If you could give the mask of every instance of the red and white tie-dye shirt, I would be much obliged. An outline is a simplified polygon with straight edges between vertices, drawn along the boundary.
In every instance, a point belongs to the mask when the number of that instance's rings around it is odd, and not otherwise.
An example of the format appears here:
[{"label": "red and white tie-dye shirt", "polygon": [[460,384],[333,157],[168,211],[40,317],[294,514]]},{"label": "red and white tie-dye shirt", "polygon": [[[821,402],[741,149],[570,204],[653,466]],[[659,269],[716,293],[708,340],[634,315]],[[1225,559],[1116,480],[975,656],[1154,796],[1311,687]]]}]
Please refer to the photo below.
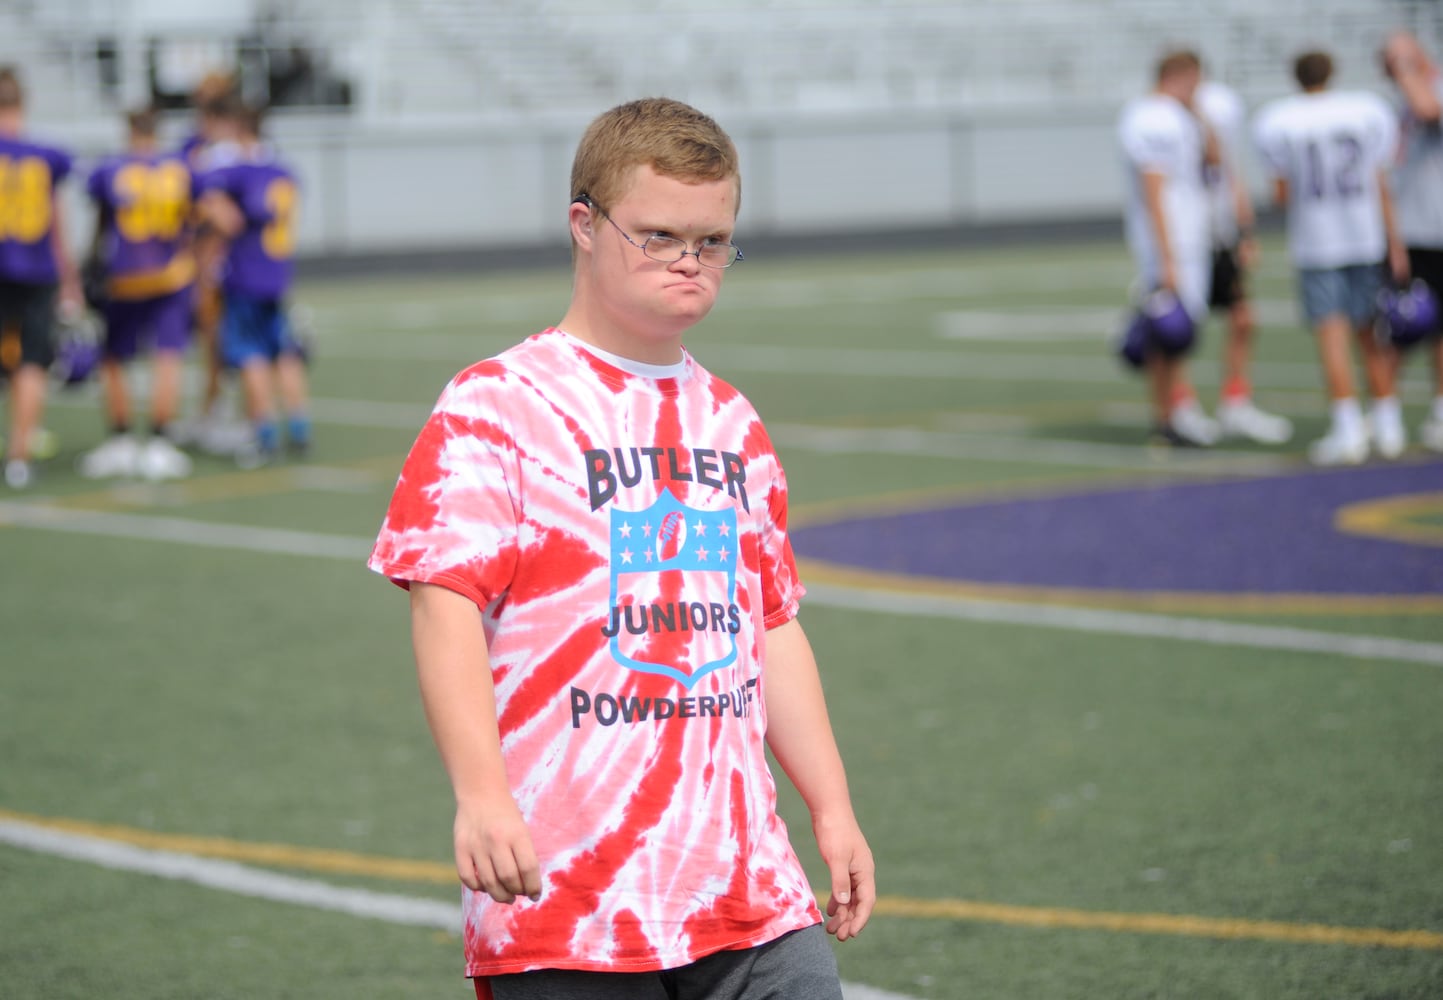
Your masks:
[{"label": "red and white tie-dye shirt", "polygon": [[676,378],[645,378],[613,366],[554,328],[460,373],[447,387],[407,458],[369,565],[399,583],[424,580],[463,593],[483,609],[507,774],[542,863],[542,897],[502,906],[483,893],[465,892],[467,975],[483,976],[541,968],[640,971],[679,967],[716,951],[755,946],[822,919],[776,808],[776,791],[765,759],[762,666],[766,630],[794,618],[802,591],[786,532],[786,478],[758,415],[741,394],[687,357]]}]

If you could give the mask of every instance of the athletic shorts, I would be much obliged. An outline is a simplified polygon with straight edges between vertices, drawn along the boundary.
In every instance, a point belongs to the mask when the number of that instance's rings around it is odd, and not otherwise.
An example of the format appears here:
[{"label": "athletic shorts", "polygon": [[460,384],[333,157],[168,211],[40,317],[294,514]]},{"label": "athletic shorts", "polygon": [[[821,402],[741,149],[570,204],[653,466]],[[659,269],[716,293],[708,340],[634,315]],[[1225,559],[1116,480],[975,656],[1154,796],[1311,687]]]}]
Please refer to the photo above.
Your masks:
[{"label": "athletic shorts", "polygon": [[184,352],[190,341],[192,289],[188,286],[171,294],[148,299],[130,301],[108,300],[103,310],[106,326],[104,352],[106,357],[123,362],[134,358],[143,347],[160,352]]},{"label": "athletic shorts", "polygon": [[0,372],[12,372],[25,363],[48,369],[54,358],[53,332],[56,286],[52,284],[35,284],[0,281]]},{"label": "athletic shorts", "polygon": [[701,1000],[718,997],[752,1000],[781,997],[791,1000],[843,1000],[835,957],[821,925],[812,925],[756,947],[715,953],[684,967],[659,972],[618,973],[547,969],[476,980],[478,1000],[599,1000]]},{"label": "athletic shorts", "polygon": [[284,303],[277,300],[258,299],[235,293],[226,293],[220,331],[221,359],[228,366],[238,368],[257,360],[273,362],[283,354],[298,354],[299,350],[292,337]]},{"label": "athletic shorts", "polygon": [[1230,309],[1246,298],[1243,273],[1235,246],[1214,250],[1212,258],[1212,269],[1208,302],[1209,308],[1215,310]]},{"label": "athletic shorts", "polygon": [[[1429,287],[1439,301],[1443,304],[1443,249],[1410,247],[1408,251],[1411,273],[1416,278],[1422,279]],[[1443,332],[1443,326],[1432,331],[1430,336],[1436,337]]]},{"label": "athletic shorts", "polygon": [[1345,316],[1356,329],[1362,329],[1375,318],[1377,296],[1382,287],[1383,271],[1381,264],[1351,265],[1336,268],[1303,268],[1299,270],[1299,288],[1303,313],[1311,328],[1329,316]]}]

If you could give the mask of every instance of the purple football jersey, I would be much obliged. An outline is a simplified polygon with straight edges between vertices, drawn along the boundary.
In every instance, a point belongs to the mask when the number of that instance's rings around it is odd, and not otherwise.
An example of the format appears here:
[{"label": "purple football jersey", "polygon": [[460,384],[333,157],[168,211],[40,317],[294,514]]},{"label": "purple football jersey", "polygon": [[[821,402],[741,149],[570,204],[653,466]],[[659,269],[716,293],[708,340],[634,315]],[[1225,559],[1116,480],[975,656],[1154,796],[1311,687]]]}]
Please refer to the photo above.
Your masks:
[{"label": "purple football jersey", "polygon": [[22,140],[0,136],[0,279],[30,284],[54,284],[59,276],[51,240],[54,227],[54,193],[56,185],[70,173],[73,163],[72,155],[59,149]]},{"label": "purple football jersey", "polygon": [[106,223],[102,249],[112,277],[160,274],[170,267],[185,245],[195,183],[191,168],[178,153],[148,155],[128,154],[106,159],[89,177],[88,193],[99,208]]},{"label": "purple football jersey", "polygon": [[240,209],[245,221],[245,229],[232,240],[223,281],[223,290],[261,299],[280,299],[288,289],[293,275],[298,203],[296,179],[291,171],[275,159],[268,157],[242,160],[206,173],[199,179],[203,191],[221,191],[230,197]]}]

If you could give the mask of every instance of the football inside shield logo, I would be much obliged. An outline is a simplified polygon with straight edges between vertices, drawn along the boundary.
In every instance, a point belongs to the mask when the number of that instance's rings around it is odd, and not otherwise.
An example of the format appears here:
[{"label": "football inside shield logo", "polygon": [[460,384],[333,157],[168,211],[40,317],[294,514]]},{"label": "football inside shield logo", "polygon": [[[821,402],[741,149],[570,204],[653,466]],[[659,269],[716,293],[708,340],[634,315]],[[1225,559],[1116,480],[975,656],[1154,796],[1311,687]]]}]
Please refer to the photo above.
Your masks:
[{"label": "football inside shield logo", "polygon": [[687,527],[684,514],[678,510],[672,510],[663,517],[656,536],[656,548],[659,559],[664,562],[677,556],[681,551],[686,539]]}]

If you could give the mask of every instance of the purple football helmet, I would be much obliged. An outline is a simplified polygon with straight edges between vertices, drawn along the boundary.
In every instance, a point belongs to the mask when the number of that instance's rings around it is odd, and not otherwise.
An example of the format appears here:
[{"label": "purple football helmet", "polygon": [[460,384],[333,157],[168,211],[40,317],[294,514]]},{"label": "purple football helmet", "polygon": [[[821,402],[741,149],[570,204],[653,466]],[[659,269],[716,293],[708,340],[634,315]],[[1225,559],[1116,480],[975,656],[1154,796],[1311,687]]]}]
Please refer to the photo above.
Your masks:
[{"label": "purple football helmet", "polygon": [[1149,345],[1169,356],[1176,356],[1186,353],[1193,345],[1196,335],[1196,328],[1192,318],[1176,295],[1166,290],[1158,290],[1149,295],[1142,304],[1141,311],[1147,322]]},{"label": "purple football helmet", "polygon": [[93,327],[84,322],[66,322],[62,321],[51,372],[65,386],[77,386],[88,380],[97,370],[101,357],[101,348]]},{"label": "purple football helmet", "polygon": [[1398,348],[1411,347],[1439,329],[1440,311],[1438,300],[1426,283],[1419,279],[1415,279],[1404,288],[1384,288],[1378,294],[1378,330],[1380,338]]},{"label": "purple football helmet", "polygon": [[1141,311],[1134,311],[1130,316],[1125,329],[1121,331],[1116,340],[1117,354],[1128,368],[1139,369],[1144,367],[1149,335],[1148,323]]}]

